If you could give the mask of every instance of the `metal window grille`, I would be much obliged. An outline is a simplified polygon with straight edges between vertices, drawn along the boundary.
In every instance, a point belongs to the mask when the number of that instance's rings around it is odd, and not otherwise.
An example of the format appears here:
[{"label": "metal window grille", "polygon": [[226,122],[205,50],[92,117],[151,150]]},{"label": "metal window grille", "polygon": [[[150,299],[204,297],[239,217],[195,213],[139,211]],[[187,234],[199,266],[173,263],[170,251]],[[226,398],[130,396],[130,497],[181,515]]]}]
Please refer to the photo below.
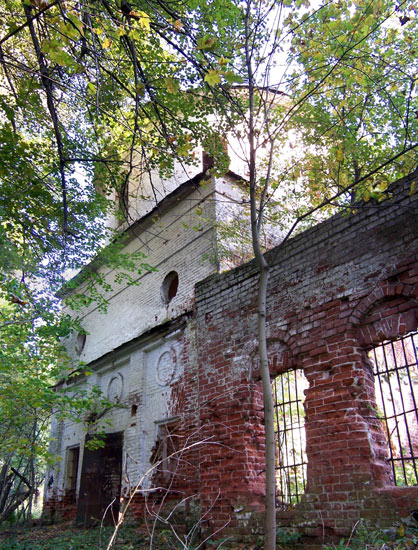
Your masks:
[{"label": "metal window grille", "polygon": [[386,341],[368,352],[374,366],[376,400],[378,411],[378,415],[382,421],[388,444],[388,458],[392,466],[395,485],[404,486],[418,485],[418,413],[417,409],[418,397],[418,362],[417,358],[418,342],[418,335],[416,331],[394,341]]},{"label": "metal window grille", "polygon": [[306,476],[307,460],[306,451],[305,414],[303,405],[305,397],[304,390],[309,386],[302,369],[294,369],[277,376],[272,383],[275,412],[275,427],[277,446],[277,456],[276,473],[278,496],[278,500],[283,506],[294,505],[299,502],[306,488]]}]

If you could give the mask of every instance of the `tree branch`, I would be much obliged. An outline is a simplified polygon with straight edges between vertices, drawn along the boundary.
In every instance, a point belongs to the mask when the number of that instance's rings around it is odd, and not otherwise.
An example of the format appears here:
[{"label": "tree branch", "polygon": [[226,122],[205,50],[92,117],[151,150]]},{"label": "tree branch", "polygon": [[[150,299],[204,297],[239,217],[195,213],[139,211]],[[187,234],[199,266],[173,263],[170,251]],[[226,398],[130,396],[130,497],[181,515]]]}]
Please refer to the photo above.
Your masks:
[{"label": "tree branch", "polygon": [[321,202],[321,203],[307,212],[297,218],[284,238],[278,246],[271,262],[274,263],[279,250],[290,237],[299,223],[319,210],[332,203],[336,199],[351,190],[358,185],[362,183],[378,172],[380,170],[405,154],[417,148],[418,148],[418,143],[415,144],[395,155],[367,174],[356,181],[348,185],[337,193]]},{"label": "tree branch", "polygon": [[47,106],[51,117],[56,141],[59,158],[59,168],[61,184],[63,208],[63,224],[64,240],[67,233],[75,236],[70,230],[68,224],[68,213],[67,190],[65,172],[65,166],[62,135],[59,126],[59,120],[57,111],[55,105],[53,94],[53,85],[50,76],[49,70],[44,57],[33,23],[34,18],[30,16],[31,9],[28,5],[24,5],[24,10],[26,17],[35,51],[40,69],[41,79],[47,98]]},{"label": "tree branch", "polygon": [[17,34],[26,27],[31,25],[30,24],[38,18],[52,7],[59,4],[59,0],[55,0],[55,1],[43,8],[33,16],[28,17],[24,23],[17,27],[2,38],[0,40],[0,45],[1,45],[8,40]]}]

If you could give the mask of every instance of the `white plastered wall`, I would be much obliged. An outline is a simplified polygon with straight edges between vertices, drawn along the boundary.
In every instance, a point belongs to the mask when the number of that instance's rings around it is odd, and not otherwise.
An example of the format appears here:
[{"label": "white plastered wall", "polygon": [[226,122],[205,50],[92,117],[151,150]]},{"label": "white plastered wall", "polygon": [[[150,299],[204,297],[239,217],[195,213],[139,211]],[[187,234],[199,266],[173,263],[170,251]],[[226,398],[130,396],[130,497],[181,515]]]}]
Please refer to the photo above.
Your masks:
[{"label": "white plastered wall", "polygon": [[[150,484],[150,461],[153,448],[157,439],[159,425],[173,417],[170,407],[173,385],[183,376],[184,368],[181,358],[184,334],[184,330],[177,330],[163,336],[157,336],[153,339],[132,347],[129,351],[118,354],[112,359],[100,361],[94,368],[93,374],[79,382],[78,389],[85,385],[97,385],[106,397],[116,403],[115,407],[104,415],[98,427],[108,433],[123,432],[122,490],[125,494],[139,483],[141,488],[148,488]],[[79,489],[84,442],[87,433],[84,422],[66,421],[54,421],[51,435],[54,451],[63,458],[47,475],[46,499],[50,499],[54,493],[60,497],[64,495],[67,467],[68,449],[80,444],[80,453],[77,483]],[[53,482],[47,483],[53,476]]]},{"label": "white plastered wall", "polygon": [[[111,291],[102,293],[108,301],[108,309],[106,314],[101,313],[95,303],[75,314],[79,317],[81,325],[87,332],[85,347],[79,356],[76,352],[76,334],[66,342],[66,347],[75,360],[89,363],[151,329],[192,309],[195,283],[217,271],[216,258],[215,234],[213,221],[215,217],[214,186],[211,181],[193,191],[186,197],[173,204],[169,210],[159,216],[157,211],[153,223],[133,237],[122,252],[132,252],[140,251],[147,256],[142,259],[157,271],[144,270],[137,278],[138,285],[128,287],[125,282],[115,283],[116,272],[106,268],[98,268],[112,287]],[[161,286],[167,274],[175,270],[180,278],[177,294],[167,306],[161,295]]]},{"label": "white plastered wall", "polygon": [[[218,259],[220,271],[226,271],[244,263],[253,257],[253,250],[251,234],[249,197],[244,182],[229,182],[224,179],[217,179],[216,184],[216,216]],[[264,248],[268,249],[279,244],[283,237],[282,233],[274,224],[270,224],[265,220],[262,225],[261,238],[261,243]]]},{"label": "white plastered wall", "polygon": [[[148,330],[158,331],[160,326],[193,309],[194,284],[217,271],[216,226],[216,200],[221,197],[219,190],[239,198],[237,188],[229,181],[217,182],[209,180],[175,202],[166,210],[159,211],[127,244],[124,251],[133,252],[140,250],[147,256],[144,261],[156,268],[155,272],[144,271],[138,278],[139,286],[128,286],[123,282],[114,284],[114,272],[100,268],[113,288],[105,294],[108,304],[107,314],[101,313],[94,304],[78,312],[81,325],[87,332],[85,347],[80,355],[76,350],[76,334],[66,342],[69,352],[73,355],[75,368],[81,360],[88,365],[93,374],[78,382],[80,389],[84,384],[98,386],[106,397],[117,400],[120,405],[104,415],[101,425],[106,433],[123,432],[123,451],[124,487],[132,486],[142,479],[142,485],[146,488],[150,480],[144,477],[150,465],[150,459],[157,437],[159,423],[171,418],[172,386],[183,377],[184,368],[181,360],[184,332],[179,331],[163,336],[150,336]],[[86,434],[84,419],[79,423],[68,420],[61,422],[53,419],[51,450],[61,458],[54,471],[47,475],[46,499],[51,498],[54,491],[60,497],[64,493],[68,449],[80,444],[80,459],[77,488],[79,487],[84,443]],[[179,276],[178,294],[167,305],[161,297],[161,285],[166,275],[175,269]],[[193,353],[193,342],[188,341],[188,354]],[[53,482],[48,484],[52,474]]]}]

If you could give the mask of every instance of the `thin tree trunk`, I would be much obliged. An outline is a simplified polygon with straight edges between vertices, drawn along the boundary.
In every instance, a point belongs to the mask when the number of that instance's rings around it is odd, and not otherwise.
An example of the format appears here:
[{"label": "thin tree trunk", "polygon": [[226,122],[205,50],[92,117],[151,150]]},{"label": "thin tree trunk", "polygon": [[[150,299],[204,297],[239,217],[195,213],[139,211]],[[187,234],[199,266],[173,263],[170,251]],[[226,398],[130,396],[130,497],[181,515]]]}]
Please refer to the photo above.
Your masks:
[{"label": "thin tree trunk", "polygon": [[248,6],[246,18],[246,66],[248,78],[248,90],[249,112],[248,126],[249,160],[250,207],[252,244],[260,275],[258,293],[257,317],[258,331],[258,346],[260,369],[263,391],[265,432],[265,459],[266,469],[264,532],[264,550],[275,550],[276,546],[276,483],[275,472],[276,450],[274,428],[274,408],[268,361],[266,327],[266,302],[269,273],[269,266],[263,253],[260,241],[264,203],[271,165],[271,157],[269,165],[268,176],[264,184],[259,205],[257,201],[256,133],[255,106],[255,91],[256,87],[253,69],[253,44],[251,34],[250,10]]},{"label": "thin tree trunk", "polygon": [[275,460],[276,449],[274,427],[274,407],[268,362],[267,344],[266,337],[266,301],[267,287],[269,275],[269,268],[263,256],[264,265],[260,266],[260,277],[258,293],[258,342],[260,369],[263,389],[265,434],[266,487],[265,500],[265,533],[264,550],[274,550],[276,547],[276,493]]},{"label": "thin tree trunk", "polygon": [[251,193],[251,221],[253,246],[260,273],[257,310],[258,350],[263,392],[265,432],[265,467],[266,478],[265,501],[264,536],[264,550],[275,550],[276,546],[276,479],[275,475],[276,449],[274,426],[274,407],[268,360],[266,325],[266,308],[267,290],[269,275],[269,266],[261,250],[257,217],[255,188]]},{"label": "thin tree trunk", "polygon": [[257,188],[255,135],[254,120],[254,88],[250,78],[249,95],[249,131],[248,135],[250,148],[249,162],[250,178],[251,229],[253,249],[260,273],[257,310],[259,363],[263,389],[265,434],[266,487],[265,496],[264,541],[264,550],[275,550],[276,546],[276,493],[275,460],[276,450],[274,428],[274,408],[268,361],[266,327],[266,302],[269,273],[269,267],[262,250],[260,242],[261,220],[263,213],[263,206],[257,207],[257,199],[256,192]]}]

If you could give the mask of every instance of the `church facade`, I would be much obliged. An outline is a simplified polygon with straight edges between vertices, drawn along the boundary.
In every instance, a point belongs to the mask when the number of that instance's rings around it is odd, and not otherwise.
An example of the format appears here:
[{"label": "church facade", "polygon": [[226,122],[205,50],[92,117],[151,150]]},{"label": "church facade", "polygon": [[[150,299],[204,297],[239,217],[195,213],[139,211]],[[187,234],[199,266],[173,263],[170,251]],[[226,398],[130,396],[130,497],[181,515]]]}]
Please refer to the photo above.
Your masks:
[{"label": "church facade", "polygon": [[[92,375],[75,377],[72,388],[96,385],[115,406],[98,419],[106,434],[104,448],[90,450],[85,444],[92,435],[87,423],[53,420],[51,449],[63,459],[48,475],[45,510],[85,525],[106,517],[111,521],[128,505],[139,523],[148,517],[183,517],[183,526],[199,525],[207,533],[231,533],[241,538],[260,532],[264,490],[264,456],[262,392],[257,362],[257,267],[253,261],[221,273],[218,220],[240,204],[241,185],[233,173],[217,180],[200,173],[182,183],[127,229],[126,250],[144,255],[139,285],[129,286],[118,280],[108,295],[108,312],[102,315],[93,303],[82,312],[81,323],[88,336],[75,335],[67,345],[74,357],[84,361]],[[268,346],[277,424],[278,522],[282,528],[297,529],[304,537],[347,536],[358,518],[383,527],[410,513],[418,496],[418,356],[418,195],[409,193],[417,173],[393,184],[392,199],[380,204],[368,203],[351,215],[337,215],[270,250],[267,255],[271,268],[268,296]]]}]

